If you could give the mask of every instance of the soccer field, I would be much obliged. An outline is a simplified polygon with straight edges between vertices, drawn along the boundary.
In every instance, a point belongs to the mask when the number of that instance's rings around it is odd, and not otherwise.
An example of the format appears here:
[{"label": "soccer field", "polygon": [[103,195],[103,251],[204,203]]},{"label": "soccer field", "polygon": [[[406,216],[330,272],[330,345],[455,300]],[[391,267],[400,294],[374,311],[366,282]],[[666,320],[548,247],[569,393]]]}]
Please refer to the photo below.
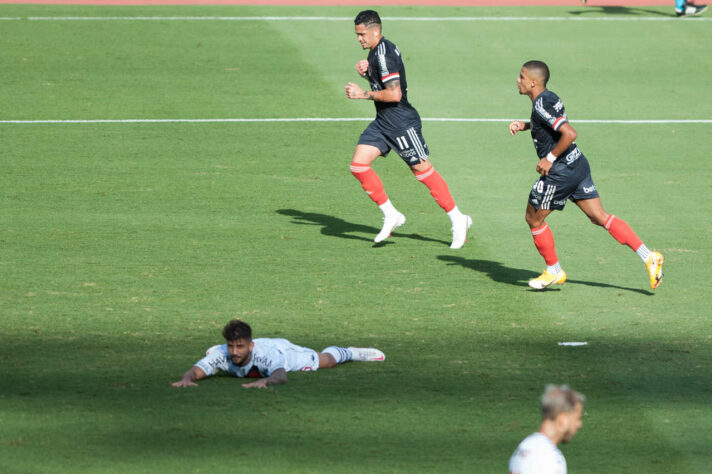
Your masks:
[{"label": "soccer field", "polygon": [[[383,245],[372,244],[382,217],[348,170],[356,139],[375,112],[371,102],[346,100],[343,85],[358,81],[353,64],[365,57],[352,32],[356,7],[89,7],[0,5],[0,105],[0,276],[0,471],[11,473],[256,472],[506,472],[511,451],[540,424],[538,399],[546,383],[567,383],[587,396],[582,430],[562,449],[572,473],[706,473],[712,464],[712,324],[710,319],[712,150],[712,18],[673,19],[668,8],[465,8],[383,7],[384,35],[398,45],[406,63],[410,100],[420,112],[433,163],[446,180],[460,208],[475,220],[464,249],[450,250],[450,220],[394,154],[374,164],[392,200],[409,220]],[[545,268],[523,218],[527,195],[535,178],[536,157],[528,134],[510,137],[506,121],[530,116],[531,102],[515,88],[520,66],[529,59],[545,60],[553,70],[549,88],[561,96],[607,210],[626,220],[649,247],[665,254],[665,279],[654,293],[639,257],[588,221],[574,204],[548,218],[569,282],[541,293],[528,290],[527,281]],[[383,364],[348,364],[314,374],[291,373],[288,384],[262,391],[242,389],[238,380],[218,376],[188,390],[170,387],[210,346],[220,343],[223,324],[238,316],[252,325],[256,337],[281,337],[318,350],[332,344],[379,347],[388,357]],[[586,346],[559,346],[564,341],[586,341]]]}]

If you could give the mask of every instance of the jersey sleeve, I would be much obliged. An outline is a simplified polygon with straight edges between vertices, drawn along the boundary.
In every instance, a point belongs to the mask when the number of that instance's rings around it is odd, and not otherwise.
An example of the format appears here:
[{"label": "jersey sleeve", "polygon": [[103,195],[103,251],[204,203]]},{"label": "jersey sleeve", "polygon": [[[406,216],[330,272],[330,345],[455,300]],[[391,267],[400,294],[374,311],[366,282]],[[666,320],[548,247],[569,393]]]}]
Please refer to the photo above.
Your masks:
[{"label": "jersey sleeve", "polygon": [[400,72],[402,61],[397,47],[392,50],[386,48],[384,44],[381,44],[376,55],[379,75],[381,81],[385,84],[394,80],[400,80]]},{"label": "jersey sleeve", "polygon": [[193,365],[198,367],[209,376],[215,375],[219,371],[228,371],[228,357],[226,348],[222,345],[217,345],[210,348],[206,351],[206,356]]},{"label": "jersey sleeve", "polygon": [[568,121],[562,101],[555,95],[554,95],[537,98],[535,102],[534,109],[535,113],[545,121],[554,131],[558,131],[563,124],[568,122]]}]

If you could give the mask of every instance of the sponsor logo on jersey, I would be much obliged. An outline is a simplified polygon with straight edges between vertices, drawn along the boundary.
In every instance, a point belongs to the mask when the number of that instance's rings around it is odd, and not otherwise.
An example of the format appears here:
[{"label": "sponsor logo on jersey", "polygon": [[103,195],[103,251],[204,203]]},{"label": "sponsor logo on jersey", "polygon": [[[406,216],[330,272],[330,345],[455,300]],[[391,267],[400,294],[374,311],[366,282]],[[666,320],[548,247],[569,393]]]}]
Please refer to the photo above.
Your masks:
[{"label": "sponsor logo on jersey", "polygon": [[588,187],[584,186],[583,189],[584,193],[588,194],[596,191],[596,189],[595,185]]},{"label": "sponsor logo on jersey", "polygon": [[566,200],[555,200],[553,201],[552,201],[554,205],[560,206],[564,206],[566,202]]},{"label": "sponsor logo on jersey", "polygon": [[561,112],[561,111],[563,108],[563,104],[561,100],[560,100],[554,104],[554,108],[557,112]]},{"label": "sponsor logo on jersey", "polygon": [[253,356],[254,358],[254,364],[257,365],[267,366],[269,365],[269,361],[267,357],[261,356]]},{"label": "sponsor logo on jersey", "polygon": [[571,164],[579,158],[580,158],[581,154],[580,150],[576,148],[570,152],[570,153],[566,155],[565,160],[567,164]]},{"label": "sponsor logo on jersey", "polygon": [[224,356],[220,356],[216,358],[216,359],[208,361],[209,366],[212,368],[216,368],[226,363],[228,359]]}]

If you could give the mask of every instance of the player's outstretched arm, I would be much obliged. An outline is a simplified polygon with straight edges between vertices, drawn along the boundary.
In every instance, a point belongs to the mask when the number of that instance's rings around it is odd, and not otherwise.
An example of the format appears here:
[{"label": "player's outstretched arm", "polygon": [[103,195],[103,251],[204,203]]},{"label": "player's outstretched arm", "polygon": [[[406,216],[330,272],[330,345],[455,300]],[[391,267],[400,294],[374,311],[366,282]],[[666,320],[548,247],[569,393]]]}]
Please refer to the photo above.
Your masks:
[{"label": "player's outstretched arm", "polygon": [[515,135],[517,132],[522,131],[528,130],[530,127],[530,123],[517,120],[515,120],[509,124],[509,130],[511,135]]},{"label": "player's outstretched arm", "polygon": [[274,385],[283,384],[287,382],[287,373],[285,369],[281,368],[274,371],[270,376],[266,378],[260,379],[254,382],[248,383],[242,385],[243,388],[265,388],[269,385]]},{"label": "player's outstretched arm", "polygon": [[178,387],[197,386],[196,381],[208,377],[203,370],[196,366],[194,366],[184,373],[182,377],[179,381],[172,383],[172,387]]}]

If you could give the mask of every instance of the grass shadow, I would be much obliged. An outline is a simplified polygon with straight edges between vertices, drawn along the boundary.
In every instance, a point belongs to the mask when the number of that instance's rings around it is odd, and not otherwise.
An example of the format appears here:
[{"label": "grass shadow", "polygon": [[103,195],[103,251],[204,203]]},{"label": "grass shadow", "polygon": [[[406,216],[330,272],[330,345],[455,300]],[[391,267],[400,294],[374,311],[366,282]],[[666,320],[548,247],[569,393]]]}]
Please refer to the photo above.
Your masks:
[{"label": "grass shadow", "polygon": [[[598,14],[602,13],[606,15],[619,16],[629,16],[650,15],[654,15],[666,17],[675,16],[674,13],[668,13],[650,9],[640,8],[635,8],[624,6],[587,6],[586,10],[578,10],[568,12],[572,15]],[[673,5],[671,1],[671,9]]]},{"label": "grass shadow", "polygon": [[[360,240],[373,243],[373,237],[365,237],[357,235],[352,235],[352,233],[366,233],[374,236],[381,230],[378,228],[360,224],[351,223],[340,218],[320,213],[306,212],[293,209],[278,209],[277,213],[294,218],[292,223],[300,225],[313,225],[322,227],[321,231],[322,235],[342,238],[347,239]],[[393,232],[391,237],[406,238],[421,241],[441,243],[449,246],[450,243],[439,239],[435,239],[427,237],[414,233],[409,234],[398,232]],[[377,247],[382,247],[394,242],[390,241],[385,241],[372,246]]]},{"label": "grass shadow", "polygon": [[596,282],[577,280],[567,280],[567,284],[577,284],[596,287],[605,288],[612,288],[627,291],[639,293],[645,295],[651,296],[655,294],[655,293],[649,290],[642,289],[638,288],[625,287],[611,284]]},{"label": "grass shadow", "polygon": [[498,262],[486,260],[474,259],[470,259],[449,255],[441,255],[436,258],[448,262],[449,265],[459,265],[485,274],[494,281],[512,285],[526,287],[528,280],[539,275],[529,270],[520,269],[507,267]]},{"label": "grass shadow", "polygon": [[[498,262],[486,260],[470,259],[448,255],[441,255],[436,258],[448,262],[449,265],[459,265],[482,273],[486,273],[488,277],[497,282],[505,283],[516,286],[528,287],[527,281],[540,275],[533,271],[508,267]],[[655,294],[648,290],[626,287],[605,283],[577,280],[567,280],[566,284],[576,284],[604,288],[612,288],[651,296]],[[548,288],[547,291],[557,291],[557,288]]]}]

